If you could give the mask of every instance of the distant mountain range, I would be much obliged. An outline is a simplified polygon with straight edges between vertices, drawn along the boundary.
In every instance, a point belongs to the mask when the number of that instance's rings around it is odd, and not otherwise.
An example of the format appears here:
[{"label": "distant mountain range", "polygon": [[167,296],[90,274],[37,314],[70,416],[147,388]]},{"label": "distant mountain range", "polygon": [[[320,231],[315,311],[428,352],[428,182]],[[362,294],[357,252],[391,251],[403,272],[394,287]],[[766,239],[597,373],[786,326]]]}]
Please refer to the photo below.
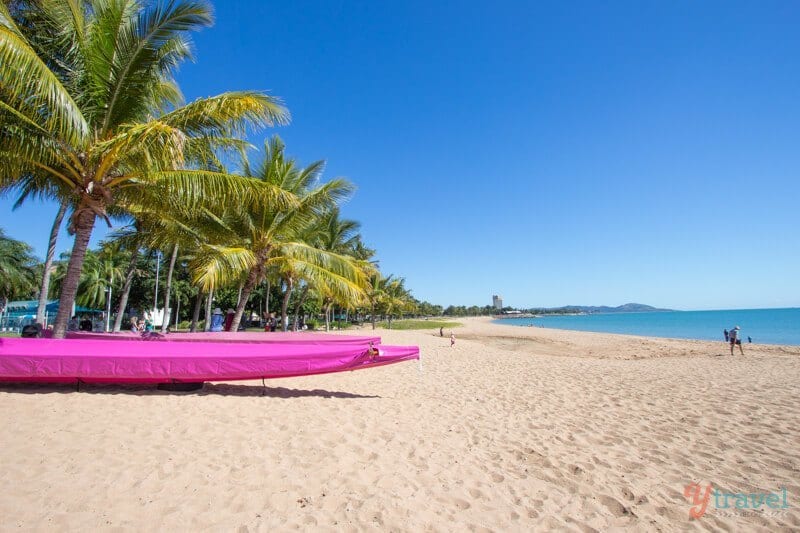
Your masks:
[{"label": "distant mountain range", "polygon": [[582,306],[572,305],[555,308],[550,308],[546,309],[547,312],[566,313],[623,313],[646,312],[655,312],[674,311],[669,309],[656,308],[648,305],[635,303],[628,303],[616,307],[602,306]]}]

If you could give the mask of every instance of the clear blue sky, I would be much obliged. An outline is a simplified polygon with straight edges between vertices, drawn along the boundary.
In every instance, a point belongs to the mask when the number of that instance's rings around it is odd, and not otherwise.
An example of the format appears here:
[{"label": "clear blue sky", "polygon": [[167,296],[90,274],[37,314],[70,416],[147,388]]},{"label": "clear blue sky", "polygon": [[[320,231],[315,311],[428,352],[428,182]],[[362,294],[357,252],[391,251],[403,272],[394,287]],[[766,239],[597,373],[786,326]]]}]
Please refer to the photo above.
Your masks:
[{"label": "clear blue sky", "polygon": [[[233,89],[262,89],[284,98],[292,113],[292,125],[275,130],[286,140],[288,151],[303,162],[327,159],[327,177],[347,176],[359,189],[344,209],[344,215],[361,221],[366,242],[377,249],[383,272],[404,276],[416,297],[440,304],[489,305],[493,293],[515,307],[638,302],[681,309],[799,306],[800,128],[800,5],[796,2],[414,2],[254,1],[216,2],[216,25],[195,36],[198,63],[184,66],[178,77],[188,100]],[[54,206],[33,203],[11,214],[9,200],[0,200],[0,226],[43,253]],[[271,131],[251,138],[258,145]]]}]

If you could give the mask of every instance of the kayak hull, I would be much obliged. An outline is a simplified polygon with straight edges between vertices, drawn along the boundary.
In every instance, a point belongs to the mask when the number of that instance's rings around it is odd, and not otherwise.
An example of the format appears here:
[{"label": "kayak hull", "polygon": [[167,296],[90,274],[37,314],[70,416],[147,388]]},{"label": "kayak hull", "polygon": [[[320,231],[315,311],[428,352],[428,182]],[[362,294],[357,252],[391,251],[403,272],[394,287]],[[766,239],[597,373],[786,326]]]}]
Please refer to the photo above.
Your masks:
[{"label": "kayak hull", "polygon": [[339,343],[325,345],[254,343],[190,342],[121,340],[34,339],[0,338],[0,382],[71,382],[131,384],[136,383],[179,383],[265,379],[302,376],[363,369],[419,359],[419,349],[415,346],[375,346],[378,354],[370,353],[369,346]]}]

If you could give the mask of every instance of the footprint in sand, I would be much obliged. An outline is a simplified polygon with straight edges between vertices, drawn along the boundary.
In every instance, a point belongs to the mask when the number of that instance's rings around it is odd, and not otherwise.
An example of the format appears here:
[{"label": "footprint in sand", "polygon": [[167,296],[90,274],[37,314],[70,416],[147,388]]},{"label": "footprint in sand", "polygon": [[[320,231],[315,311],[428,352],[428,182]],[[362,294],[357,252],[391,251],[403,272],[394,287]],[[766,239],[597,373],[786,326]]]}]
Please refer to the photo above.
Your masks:
[{"label": "footprint in sand", "polygon": [[485,497],[483,493],[479,490],[474,488],[470,488],[468,491],[471,497],[475,499],[484,499]]},{"label": "footprint in sand", "polygon": [[462,510],[466,510],[470,508],[471,504],[465,500],[458,498],[453,499],[453,501],[458,508]]},{"label": "footprint in sand", "polygon": [[623,505],[623,504],[614,498],[609,496],[599,496],[599,500],[601,504],[605,506],[615,517],[628,516],[628,515],[632,516],[633,514],[631,510]]}]

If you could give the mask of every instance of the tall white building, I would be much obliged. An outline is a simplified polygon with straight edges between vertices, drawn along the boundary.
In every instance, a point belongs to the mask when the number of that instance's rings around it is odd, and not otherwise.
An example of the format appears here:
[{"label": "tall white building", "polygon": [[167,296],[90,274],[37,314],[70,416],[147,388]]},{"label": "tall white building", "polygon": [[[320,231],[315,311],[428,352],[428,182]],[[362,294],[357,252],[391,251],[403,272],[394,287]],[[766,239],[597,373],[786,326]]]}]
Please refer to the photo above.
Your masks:
[{"label": "tall white building", "polygon": [[503,308],[502,296],[494,295],[492,297],[492,304],[494,308],[498,309],[498,310]]}]

